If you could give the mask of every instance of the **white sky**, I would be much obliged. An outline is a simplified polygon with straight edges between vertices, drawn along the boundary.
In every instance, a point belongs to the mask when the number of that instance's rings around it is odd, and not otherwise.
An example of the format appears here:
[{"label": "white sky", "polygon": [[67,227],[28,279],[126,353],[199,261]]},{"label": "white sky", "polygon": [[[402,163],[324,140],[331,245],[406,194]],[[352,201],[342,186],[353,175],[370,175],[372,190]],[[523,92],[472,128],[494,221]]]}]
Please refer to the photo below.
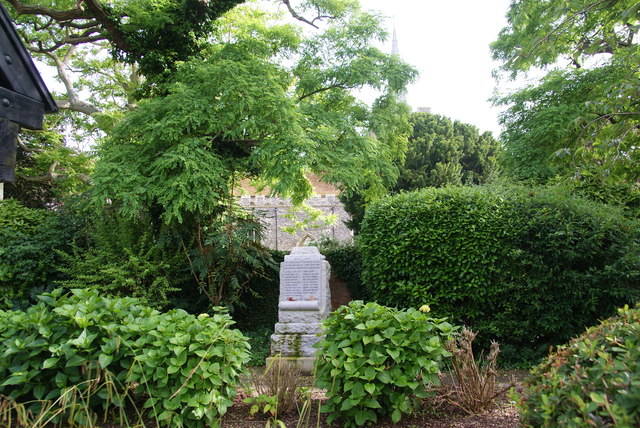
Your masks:
[{"label": "white sky", "polygon": [[[363,8],[382,11],[388,17],[387,24],[390,35],[395,23],[400,55],[408,63],[420,70],[419,80],[409,88],[406,100],[414,110],[418,107],[430,107],[434,113],[477,126],[481,132],[490,131],[497,137],[501,131],[497,119],[500,110],[493,108],[488,100],[492,95],[496,84],[490,73],[500,65],[492,61],[488,44],[496,39],[499,32],[506,24],[506,14],[511,0],[360,0]],[[391,35],[383,49],[391,51]]]}]

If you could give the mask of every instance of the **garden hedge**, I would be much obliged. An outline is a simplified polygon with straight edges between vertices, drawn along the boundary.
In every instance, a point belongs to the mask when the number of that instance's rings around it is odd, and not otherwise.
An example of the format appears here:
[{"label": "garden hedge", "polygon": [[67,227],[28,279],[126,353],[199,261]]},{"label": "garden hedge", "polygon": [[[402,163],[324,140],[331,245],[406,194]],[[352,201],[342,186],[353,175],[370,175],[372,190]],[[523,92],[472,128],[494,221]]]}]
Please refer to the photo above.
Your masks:
[{"label": "garden hedge", "polygon": [[600,319],[614,313],[616,308],[637,300],[640,295],[640,225],[637,220],[626,218],[621,210],[570,195],[558,188],[528,188],[517,186],[490,186],[431,189],[397,195],[374,204],[367,211],[359,240],[363,261],[363,281],[375,300],[387,306],[412,307],[430,304],[436,316],[446,316],[456,323],[463,323],[480,332],[477,342],[486,344],[497,339],[503,347],[503,362],[529,363],[543,356],[550,346],[564,343]]},{"label": "garden hedge", "polygon": [[266,277],[255,277],[250,281],[248,289],[236,304],[232,316],[237,323],[237,327],[247,337],[252,348],[250,366],[262,366],[270,352],[270,338],[274,331],[274,326],[278,321],[279,285],[279,278],[280,264],[284,259],[286,253],[282,251],[270,250],[275,266],[265,268]]}]

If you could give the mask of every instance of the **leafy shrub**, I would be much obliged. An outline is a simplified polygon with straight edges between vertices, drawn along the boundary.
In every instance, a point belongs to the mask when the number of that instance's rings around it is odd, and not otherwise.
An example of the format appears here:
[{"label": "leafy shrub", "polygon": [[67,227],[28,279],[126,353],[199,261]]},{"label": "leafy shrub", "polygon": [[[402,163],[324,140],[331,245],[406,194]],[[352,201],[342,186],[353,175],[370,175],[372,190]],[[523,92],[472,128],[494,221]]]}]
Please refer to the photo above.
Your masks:
[{"label": "leafy shrub", "polygon": [[278,305],[280,277],[279,279],[280,264],[284,259],[285,252],[269,250],[274,262],[265,267],[265,276],[253,277],[249,283],[247,292],[242,295],[239,302],[235,304],[233,315],[234,320],[238,323],[238,328],[244,331],[254,331],[258,332],[262,330],[267,329],[273,332],[274,325],[278,320]]},{"label": "leafy shrub", "polygon": [[[86,385],[86,373],[107,370],[126,390],[133,389],[138,398],[146,398],[143,407],[150,410],[163,425],[198,427],[208,426],[231,405],[244,363],[248,358],[248,344],[240,332],[229,328],[233,322],[227,314],[192,316],[181,310],[162,313],[143,305],[137,298],[103,298],[92,290],[73,290],[72,295],[65,295],[59,290],[40,296],[41,302],[25,311],[0,311],[0,354],[4,357],[0,362],[0,394],[23,403],[30,402],[27,408],[37,415],[44,400],[56,400],[70,388]],[[96,410],[109,404],[107,392],[103,391],[86,405]],[[122,406],[121,402],[111,400],[114,406]]]},{"label": "leafy shrub", "polygon": [[274,326],[278,320],[279,280],[279,272],[280,264],[284,259],[284,252],[271,250],[271,255],[275,263],[265,267],[265,275],[252,278],[248,286],[248,292],[244,293],[234,307],[232,315],[238,327],[248,339],[251,345],[251,358],[248,363],[251,366],[264,366],[266,357],[270,354],[270,338],[274,331]]},{"label": "leafy shrub", "polygon": [[493,339],[502,345],[501,363],[529,364],[544,356],[549,346],[563,343],[602,317],[612,314],[617,308],[640,297],[640,228],[638,222],[625,217],[619,209],[572,196],[559,189],[490,186],[484,187],[430,189],[394,196],[371,206],[366,215],[359,242],[363,260],[363,282],[371,291],[375,300],[391,306],[410,307],[429,301],[437,316],[448,316],[456,322],[480,331],[477,341],[485,350]]},{"label": "leafy shrub", "polygon": [[60,268],[69,278],[58,283],[67,288],[94,288],[102,292],[121,297],[134,297],[142,299],[145,303],[159,309],[166,307],[172,295],[177,289],[177,285],[190,278],[187,269],[182,266],[187,265],[183,255],[158,243],[151,222],[142,220],[128,220],[106,210],[101,214],[89,213],[88,238],[87,249],[76,246],[70,251],[59,254],[64,263]]},{"label": "leafy shrub", "polygon": [[599,325],[591,328],[568,344],[561,346],[541,364],[533,369],[517,404],[523,426],[542,426],[546,427],[567,426],[616,426],[623,427],[640,426],[640,305],[633,309],[625,308],[618,310],[619,314],[604,321]]},{"label": "leafy shrub", "polygon": [[434,319],[415,309],[402,311],[372,303],[365,304],[361,301],[354,301],[338,309],[324,323],[325,338],[318,343],[317,370],[316,374],[318,387],[327,389],[327,402],[321,410],[330,413],[328,420],[329,424],[338,417],[344,418],[345,426],[363,425],[368,422],[376,422],[379,416],[390,414],[394,422],[400,420],[402,414],[411,412],[416,406],[416,398],[424,398],[427,394],[426,386],[430,383],[439,384],[439,364],[444,357],[450,355],[445,349],[445,343],[454,331],[453,327],[443,319]]},{"label": "leafy shrub", "polygon": [[271,335],[274,334],[274,329],[275,321],[272,326],[249,330],[241,330],[251,346],[251,353],[250,358],[247,363],[248,366],[255,367],[264,366],[266,359],[270,355]]},{"label": "leafy shrub", "polygon": [[74,217],[61,211],[56,212],[43,209],[26,208],[20,202],[9,199],[0,202],[0,288],[2,296],[0,300],[0,308],[26,304],[34,293],[47,291],[53,288],[53,283],[64,277],[60,270],[62,260],[56,250],[65,250],[70,248],[78,229],[78,222]]}]

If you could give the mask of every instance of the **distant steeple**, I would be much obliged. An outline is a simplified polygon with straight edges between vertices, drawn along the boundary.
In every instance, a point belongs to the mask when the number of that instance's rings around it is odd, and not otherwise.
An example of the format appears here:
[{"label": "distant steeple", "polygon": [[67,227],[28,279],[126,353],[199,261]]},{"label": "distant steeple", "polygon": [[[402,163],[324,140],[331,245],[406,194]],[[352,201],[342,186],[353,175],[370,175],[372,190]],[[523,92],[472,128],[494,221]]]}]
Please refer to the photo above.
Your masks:
[{"label": "distant steeple", "polygon": [[[391,55],[398,57],[400,57],[400,53],[399,48],[397,36],[395,25],[395,23],[394,23],[392,35],[392,40]],[[406,102],[406,93],[407,92],[403,91],[398,94],[398,97],[399,101],[407,103]]]},{"label": "distant steeple", "polygon": [[392,43],[391,54],[394,55],[400,55],[396,31],[395,24],[394,24],[392,36]]}]

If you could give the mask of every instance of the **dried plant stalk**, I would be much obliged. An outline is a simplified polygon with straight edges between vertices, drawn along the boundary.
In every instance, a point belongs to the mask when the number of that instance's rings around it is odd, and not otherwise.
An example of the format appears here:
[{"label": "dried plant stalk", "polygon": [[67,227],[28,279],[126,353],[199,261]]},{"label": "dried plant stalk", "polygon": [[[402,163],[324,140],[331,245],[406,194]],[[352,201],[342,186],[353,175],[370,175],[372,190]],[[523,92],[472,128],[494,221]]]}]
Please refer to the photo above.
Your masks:
[{"label": "dried plant stalk", "polygon": [[496,397],[507,391],[509,387],[496,392],[496,363],[500,350],[498,342],[492,342],[488,356],[482,364],[482,356],[477,363],[473,355],[472,342],[478,334],[463,326],[461,334],[455,341],[451,341],[447,346],[447,350],[452,353],[453,377],[452,391],[448,399],[450,403],[456,405],[469,414],[483,413],[491,407]]},{"label": "dried plant stalk", "polygon": [[277,414],[286,414],[296,409],[299,398],[299,389],[302,385],[300,375],[300,371],[280,358],[274,358],[273,362],[262,375],[256,376],[253,380],[255,391],[260,395],[277,397],[278,403]]}]

